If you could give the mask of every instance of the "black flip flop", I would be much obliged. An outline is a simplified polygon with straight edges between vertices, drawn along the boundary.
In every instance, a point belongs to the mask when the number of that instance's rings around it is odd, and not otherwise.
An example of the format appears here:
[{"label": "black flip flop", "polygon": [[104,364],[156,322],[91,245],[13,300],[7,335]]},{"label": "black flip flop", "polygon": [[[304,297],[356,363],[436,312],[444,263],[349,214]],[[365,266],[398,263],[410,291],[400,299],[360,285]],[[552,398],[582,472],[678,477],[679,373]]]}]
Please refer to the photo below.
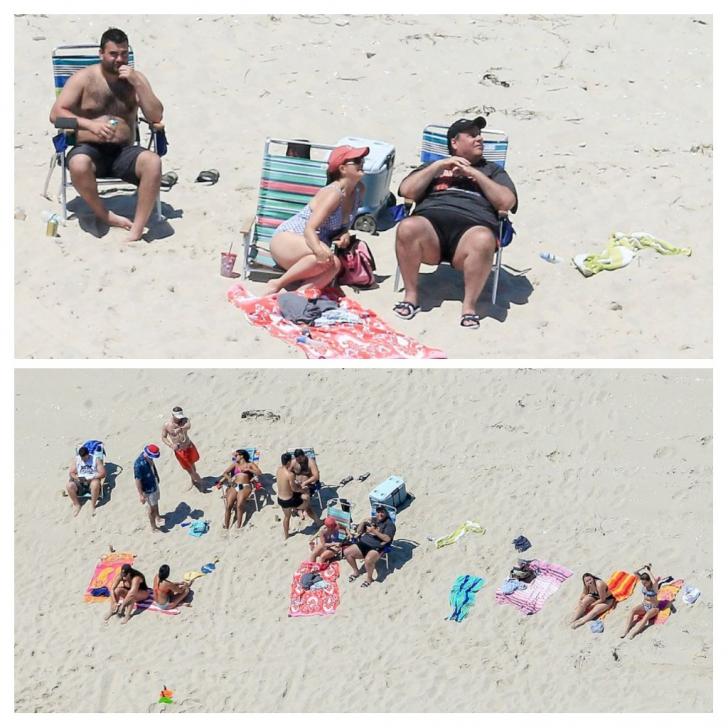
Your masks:
[{"label": "black flip flop", "polygon": [[170,172],[163,174],[160,180],[160,186],[165,188],[168,190],[172,188],[178,181],[178,177],[177,173],[173,172]]},{"label": "black flip flop", "polygon": [[467,329],[478,329],[480,326],[480,320],[477,314],[462,314],[460,321],[460,326]]},{"label": "black flip flop", "polygon": [[340,485],[345,485],[353,480],[353,477],[350,475],[348,475],[340,481]]},{"label": "black flip flop", "polygon": [[367,472],[357,477],[358,481],[362,482],[366,480],[370,475],[370,474],[371,473]]},{"label": "black flip flop", "polygon": [[216,184],[219,179],[220,175],[219,171],[213,169],[208,170],[204,170],[200,172],[194,182],[205,182],[210,184],[210,186]]},{"label": "black flip flop", "polygon": [[407,320],[413,319],[417,313],[421,310],[419,306],[407,301],[400,301],[393,308],[396,315],[401,318]]}]

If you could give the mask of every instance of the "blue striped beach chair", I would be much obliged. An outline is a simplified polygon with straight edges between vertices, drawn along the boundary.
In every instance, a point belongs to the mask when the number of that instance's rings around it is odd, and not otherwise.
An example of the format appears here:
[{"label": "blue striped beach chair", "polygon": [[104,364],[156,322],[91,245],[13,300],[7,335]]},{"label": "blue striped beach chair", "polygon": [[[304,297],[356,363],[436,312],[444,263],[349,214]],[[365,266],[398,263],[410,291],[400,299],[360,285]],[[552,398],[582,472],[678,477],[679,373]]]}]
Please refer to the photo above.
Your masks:
[{"label": "blue striped beach chair", "polygon": [[[423,131],[420,159],[422,164],[433,162],[448,156],[447,135],[448,125],[438,124],[430,124]],[[482,133],[484,145],[483,158],[505,168],[508,145],[508,137],[506,133],[498,130],[483,128]],[[500,222],[499,243],[492,270],[495,275],[492,290],[492,303],[495,304],[496,300],[500,269],[502,250],[511,242],[514,232],[508,216],[502,216]],[[395,292],[399,287],[400,270],[397,265],[394,286]]]},{"label": "blue striped beach chair", "polygon": [[[79,70],[99,63],[98,45],[65,45],[56,47],[51,55],[55,96],[59,96],[65,84],[72,74]],[[72,130],[62,128],[53,140],[55,152],[51,158],[43,194],[48,199],[48,188],[53,171],[57,165],[61,167],[61,182],[58,196],[62,206],[63,221],[68,219],[66,189],[72,185],[66,164],[66,152],[71,144]],[[139,116],[136,133],[138,144],[141,139],[139,122],[147,124],[149,128],[149,136],[145,146],[162,156],[166,153],[166,141],[163,124],[152,124]],[[97,184],[106,187],[127,183],[117,178],[97,178]],[[129,66],[134,66],[134,50],[129,46]],[[158,194],[156,206],[157,217],[161,219],[161,202]]]},{"label": "blue striped beach chair", "polygon": [[244,240],[244,267],[243,277],[247,278],[253,272],[275,274],[284,272],[277,265],[270,252],[270,241],[278,226],[303,208],[319,190],[326,185],[326,159],[333,146],[309,143],[312,155],[320,158],[308,159],[286,156],[286,149],[289,144],[301,143],[297,140],[275,139],[269,138],[265,140],[262,170],[256,214],[248,220],[241,230]]}]

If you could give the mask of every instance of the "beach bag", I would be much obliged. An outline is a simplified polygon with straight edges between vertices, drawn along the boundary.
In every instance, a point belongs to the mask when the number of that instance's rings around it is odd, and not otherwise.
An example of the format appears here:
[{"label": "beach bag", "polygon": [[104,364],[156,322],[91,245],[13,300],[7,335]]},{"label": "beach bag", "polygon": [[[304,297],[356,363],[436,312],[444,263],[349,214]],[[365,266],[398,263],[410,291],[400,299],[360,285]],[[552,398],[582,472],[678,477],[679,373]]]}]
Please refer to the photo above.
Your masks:
[{"label": "beach bag", "polygon": [[345,249],[340,249],[338,254],[342,265],[342,269],[338,277],[338,283],[363,288],[371,287],[375,282],[373,271],[377,269],[373,255],[366,243],[353,236],[350,245]]},{"label": "beach bag", "polygon": [[534,580],[536,576],[535,571],[527,564],[518,564],[520,565],[511,569],[510,578],[523,582],[527,584]]}]

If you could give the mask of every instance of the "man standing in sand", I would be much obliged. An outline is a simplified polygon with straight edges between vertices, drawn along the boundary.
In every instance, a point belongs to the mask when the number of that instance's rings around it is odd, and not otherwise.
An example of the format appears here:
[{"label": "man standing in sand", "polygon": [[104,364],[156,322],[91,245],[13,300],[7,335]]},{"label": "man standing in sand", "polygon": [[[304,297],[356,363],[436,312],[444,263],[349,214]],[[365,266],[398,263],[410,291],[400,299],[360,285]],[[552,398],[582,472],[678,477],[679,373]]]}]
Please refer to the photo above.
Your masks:
[{"label": "man standing in sand", "polygon": [[480,328],[479,316],[475,312],[477,300],[484,287],[492,267],[493,257],[498,245],[499,213],[517,210],[517,196],[515,186],[503,168],[493,162],[484,160],[481,131],[486,122],[483,116],[471,120],[460,119],[452,124],[447,131],[448,150],[451,156],[420,166],[404,179],[399,188],[399,195],[415,201],[417,205],[413,214],[398,224],[396,235],[396,254],[405,287],[404,299],[393,307],[399,318],[412,319],[418,312],[418,272],[422,263],[432,265],[447,262],[464,274],[464,289],[460,326],[470,329]]},{"label": "man standing in sand", "polygon": [[160,497],[159,483],[160,479],[153,460],[160,458],[160,449],[154,444],[148,444],[134,462],[134,474],[136,486],[141,503],[147,506],[150,524],[153,531],[160,530],[158,526],[164,524],[164,519],[160,517],[158,505]]},{"label": "man standing in sand", "polygon": [[184,413],[181,407],[177,406],[172,409],[171,419],[163,427],[161,437],[164,443],[172,449],[180,465],[190,476],[192,482],[190,487],[195,486],[201,490],[202,484],[201,479],[195,468],[195,464],[200,458],[199,454],[188,434],[192,424],[189,419]]},{"label": "man standing in sand", "polygon": [[[102,223],[130,231],[125,241],[137,241],[141,238],[159,191],[161,175],[161,160],[155,153],[135,143],[138,108],[142,110],[145,120],[156,125],[162,121],[163,107],[144,75],[129,65],[129,43],[125,32],[111,27],[101,36],[99,52],[100,63],[77,71],[66,82],[50,112],[50,120],[54,125],[58,118],[71,118],[77,121],[77,144],[66,156],[73,186]],[[113,176],[138,186],[137,206],[133,221],[107,210],[98,194],[96,177]]]},{"label": "man standing in sand", "polygon": [[305,507],[301,491],[301,487],[296,481],[293,469],[294,460],[291,453],[286,452],[281,455],[281,464],[276,471],[277,501],[284,512],[283,522],[284,540],[289,539],[289,528],[291,515],[293,511],[303,507],[304,512],[311,517],[317,527],[321,526],[322,522],[316,517],[309,503]]}]

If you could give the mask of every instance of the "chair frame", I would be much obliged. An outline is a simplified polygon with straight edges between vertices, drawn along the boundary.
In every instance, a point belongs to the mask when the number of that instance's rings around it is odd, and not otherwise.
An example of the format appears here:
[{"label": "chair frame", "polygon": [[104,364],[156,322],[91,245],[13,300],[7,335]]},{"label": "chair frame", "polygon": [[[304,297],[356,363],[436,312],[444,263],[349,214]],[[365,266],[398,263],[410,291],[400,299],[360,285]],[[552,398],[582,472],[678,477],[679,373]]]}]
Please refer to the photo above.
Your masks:
[{"label": "chair frame", "polygon": [[[420,159],[421,163],[433,162],[450,156],[447,144],[447,131],[449,127],[443,124],[430,124],[423,131]],[[493,161],[504,169],[508,147],[508,137],[506,133],[500,130],[484,128],[481,133],[484,139],[483,158],[489,161]],[[499,227],[498,244],[491,272],[495,274],[490,302],[495,306],[501,266],[501,259],[503,248],[509,244],[512,237],[512,230],[508,215],[499,215]],[[397,264],[395,275],[394,286],[396,292],[399,288],[400,269]],[[414,209],[415,202],[407,199],[407,204]],[[500,242],[508,237],[506,244]]]},{"label": "chair frame", "polygon": [[[90,62],[94,58],[98,58],[98,44],[82,44],[80,45],[62,45],[54,48],[51,59],[53,68],[55,94],[57,98],[68,79],[75,71],[95,65],[98,61]],[[62,208],[62,217],[61,221],[65,224],[69,217],[67,205],[67,189],[73,186],[68,172],[66,156],[68,151],[67,147],[62,151],[55,151],[51,159],[43,194],[48,200],[48,188],[53,171],[56,165],[61,166],[61,180],[58,195]],[[145,148],[152,151],[157,152],[156,132],[164,130],[164,124],[153,124],[139,115],[137,119],[136,138],[136,144],[140,144],[141,136],[139,126],[141,122],[149,126],[149,139]],[[96,177],[97,187],[104,186],[108,187],[129,184],[120,178],[108,177]],[[85,54],[78,54],[77,58],[89,59],[89,63],[72,64],[68,66],[63,66],[58,62],[66,57],[69,61],[75,57],[67,51],[90,51]],[[161,189],[158,193],[155,208],[157,220],[163,219],[161,211]],[[135,58],[133,49],[129,45],[129,65],[133,67]],[[71,130],[59,130],[66,135],[67,144],[75,132]],[[66,70],[71,67],[76,69],[70,73],[59,73],[58,68]]]}]

